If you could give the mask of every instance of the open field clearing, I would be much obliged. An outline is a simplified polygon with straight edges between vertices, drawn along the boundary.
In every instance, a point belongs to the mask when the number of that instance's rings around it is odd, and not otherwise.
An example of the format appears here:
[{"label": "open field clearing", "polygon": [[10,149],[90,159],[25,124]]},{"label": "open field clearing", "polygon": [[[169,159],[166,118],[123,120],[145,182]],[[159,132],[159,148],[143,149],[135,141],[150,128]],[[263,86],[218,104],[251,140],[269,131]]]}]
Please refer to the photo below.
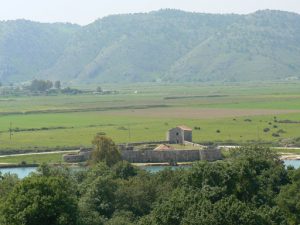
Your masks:
[{"label": "open field clearing", "polygon": [[283,84],[277,84],[229,85],[164,85],[164,86],[149,84],[150,85],[143,84],[141,85],[105,87],[108,89],[118,90],[120,94],[112,95],[78,95],[72,96],[60,95],[56,96],[4,97],[0,97],[0,115],[19,113],[52,113],[56,111],[62,112],[79,111],[106,111],[114,108],[120,110],[128,108],[176,107],[217,108],[256,109],[267,109],[300,110],[300,83],[289,83]]},{"label": "open field clearing", "polygon": [[0,160],[0,164],[23,164],[21,163],[31,164],[54,163],[58,163],[62,162],[62,159],[63,153],[59,153],[55,154],[44,154],[42,155],[38,154],[17,156],[1,157]]},{"label": "open field clearing", "polygon": [[247,143],[268,143],[272,145],[278,145],[286,139],[300,138],[300,83],[288,83],[284,84],[222,85],[165,85],[142,85],[105,87],[109,89],[118,90],[120,94],[112,95],[82,95],[70,96],[64,95],[52,96],[12,97],[0,97],[0,150],[25,150],[36,151],[48,149],[55,149],[60,150],[72,148],[76,149],[82,146],[91,146],[91,141],[96,134],[105,134],[111,137],[118,143],[141,141],[151,141],[164,140],[168,129],[178,125],[184,124],[193,128],[198,127],[193,132],[194,141],[202,143],[215,142],[240,144]]},{"label": "open field clearing", "polygon": [[[184,124],[193,128],[200,127],[200,130],[194,130],[193,135],[194,141],[202,143],[213,142],[218,141],[223,142],[246,143],[250,141],[259,142],[278,142],[282,139],[294,137],[299,137],[300,123],[284,123],[274,122],[274,115],[254,116],[227,118],[189,119],[185,117],[180,119],[163,117],[161,118],[156,118],[145,116],[137,116],[111,115],[108,113],[90,112],[86,113],[50,114],[26,115],[18,115],[2,117],[0,119],[1,128],[0,132],[1,149],[24,149],[28,150],[54,148],[62,149],[66,147],[74,146],[75,149],[81,146],[89,146],[94,135],[98,133],[107,135],[113,138],[117,142],[148,141],[165,140],[165,135],[167,130],[177,125]],[[277,120],[287,120],[300,121],[300,113],[294,114],[284,114],[276,116]],[[8,130],[10,121],[13,121],[13,127],[21,128],[25,131],[13,132],[11,141]],[[276,137],[272,134],[279,134]],[[56,129],[59,125],[61,129]],[[267,128],[267,133],[263,130]]]}]

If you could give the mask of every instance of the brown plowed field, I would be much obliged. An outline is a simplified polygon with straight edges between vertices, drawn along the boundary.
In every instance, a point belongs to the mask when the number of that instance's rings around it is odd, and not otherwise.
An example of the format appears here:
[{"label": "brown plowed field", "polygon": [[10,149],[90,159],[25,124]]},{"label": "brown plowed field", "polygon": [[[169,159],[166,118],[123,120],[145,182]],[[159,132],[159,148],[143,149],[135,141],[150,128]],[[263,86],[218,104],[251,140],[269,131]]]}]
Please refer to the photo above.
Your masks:
[{"label": "brown plowed field", "polygon": [[249,116],[270,115],[274,115],[294,113],[299,113],[300,110],[278,110],[256,109],[201,109],[189,108],[185,109],[181,108],[166,108],[162,109],[159,108],[155,109],[142,109],[128,110],[116,111],[110,112],[110,115],[124,115],[137,116],[152,117],[175,118],[203,119],[208,118],[221,118],[236,117]]}]

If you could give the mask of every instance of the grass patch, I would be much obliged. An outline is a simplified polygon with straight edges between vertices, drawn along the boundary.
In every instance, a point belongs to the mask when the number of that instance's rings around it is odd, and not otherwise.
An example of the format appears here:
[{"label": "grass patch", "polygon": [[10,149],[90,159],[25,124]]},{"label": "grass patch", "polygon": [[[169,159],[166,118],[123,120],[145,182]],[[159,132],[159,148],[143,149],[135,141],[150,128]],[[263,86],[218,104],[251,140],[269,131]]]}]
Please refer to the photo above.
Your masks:
[{"label": "grass patch", "polygon": [[63,162],[62,157],[65,153],[53,153],[51,154],[39,154],[33,155],[19,156],[1,157],[0,158],[0,163],[6,163],[21,164],[25,162],[27,164],[33,164],[52,163],[61,163]]},{"label": "grass patch", "polygon": [[[0,150],[11,149],[62,149],[72,146],[91,146],[91,141],[96,134],[105,134],[113,138],[117,143],[165,140],[167,130],[175,126],[185,124],[193,129],[193,141],[201,143],[209,143],[213,142],[242,144],[251,143],[267,142],[275,145],[283,139],[290,139],[299,137],[299,123],[279,123],[279,121],[300,121],[300,112],[296,111],[287,112],[286,110],[300,110],[300,83],[266,83],[264,84],[253,84],[205,85],[201,84],[163,85],[144,84],[125,86],[107,87],[121,92],[117,95],[103,95],[49,96],[20,97],[0,98],[1,104],[0,113]],[[212,109],[220,113],[216,116],[212,116],[210,111],[206,111],[209,117],[204,117],[195,113],[191,115],[193,110],[199,110]],[[254,114],[246,115],[249,109],[256,110]],[[9,135],[10,124],[12,124],[12,136]],[[260,110],[268,110],[273,108],[273,111],[264,111],[262,116]],[[243,110],[242,114],[232,110]],[[275,137],[271,134],[280,134]],[[267,133],[266,128],[270,129]]]}]

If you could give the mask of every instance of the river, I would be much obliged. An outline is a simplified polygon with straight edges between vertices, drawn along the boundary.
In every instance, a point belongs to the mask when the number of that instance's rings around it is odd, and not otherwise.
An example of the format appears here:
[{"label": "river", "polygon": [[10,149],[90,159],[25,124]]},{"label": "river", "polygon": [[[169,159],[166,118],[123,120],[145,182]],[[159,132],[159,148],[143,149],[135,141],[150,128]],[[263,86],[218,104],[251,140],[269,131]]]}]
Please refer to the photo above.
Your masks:
[{"label": "river", "polygon": [[[36,167],[20,167],[16,168],[0,168],[0,172],[3,174],[8,173],[15,174],[19,175],[17,176],[22,179],[23,178],[27,176],[31,173],[36,171]],[[150,172],[157,172],[169,167],[166,166],[147,166],[142,168]],[[300,160],[286,160],[284,161],[286,166],[292,166],[296,168],[300,168]],[[181,168],[179,167],[170,167],[175,169],[177,168]]]}]

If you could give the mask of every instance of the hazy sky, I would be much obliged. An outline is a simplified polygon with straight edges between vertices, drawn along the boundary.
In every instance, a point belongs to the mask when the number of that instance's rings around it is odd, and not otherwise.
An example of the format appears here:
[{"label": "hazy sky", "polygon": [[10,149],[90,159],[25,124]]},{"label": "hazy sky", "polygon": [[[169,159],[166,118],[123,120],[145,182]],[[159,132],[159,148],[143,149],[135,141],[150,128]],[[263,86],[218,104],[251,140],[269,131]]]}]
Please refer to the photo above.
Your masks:
[{"label": "hazy sky", "polygon": [[173,8],[197,12],[222,13],[239,13],[241,14],[253,12],[260,9],[276,9],[300,13],[300,0],[0,0],[0,20],[20,19],[20,18],[44,22],[69,22],[81,24],[87,24],[92,22],[98,18],[113,14],[140,12],[146,12],[163,8]]}]

